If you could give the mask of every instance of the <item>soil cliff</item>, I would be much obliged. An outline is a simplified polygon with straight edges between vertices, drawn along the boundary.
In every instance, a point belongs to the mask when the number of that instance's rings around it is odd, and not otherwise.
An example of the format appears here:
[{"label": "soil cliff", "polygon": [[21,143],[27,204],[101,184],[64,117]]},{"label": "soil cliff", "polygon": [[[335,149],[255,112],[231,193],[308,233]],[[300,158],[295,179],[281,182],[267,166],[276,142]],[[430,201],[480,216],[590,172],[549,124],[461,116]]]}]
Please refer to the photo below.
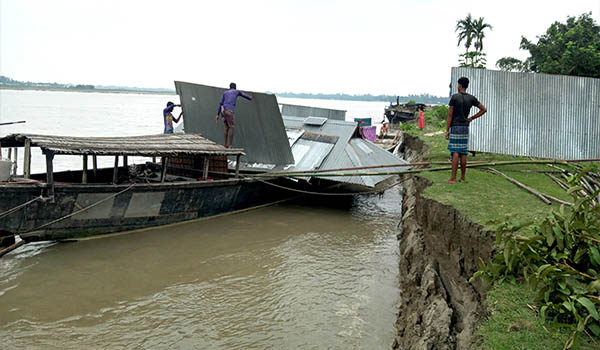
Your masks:
[{"label": "soil cliff", "polygon": [[[421,196],[421,192],[429,185],[428,180],[417,176],[412,176],[404,181],[402,229],[399,235],[400,253],[400,281],[401,301],[397,323],[398,332],[394,346],[395,349],[471,349],[476,342],[475,329],[479,318],[485,311],[483,304],[485,291],[481,284],[477,283],[472,284],[467,281],[477,269],[477,263],[479,256],[485,260],[492,254],[493,233],[483,230],[482,226],[472,222],[454,208]],[[418,161],[426,151],[426,147],[418,138],[404,134],[399,150],[408,161]]]}]

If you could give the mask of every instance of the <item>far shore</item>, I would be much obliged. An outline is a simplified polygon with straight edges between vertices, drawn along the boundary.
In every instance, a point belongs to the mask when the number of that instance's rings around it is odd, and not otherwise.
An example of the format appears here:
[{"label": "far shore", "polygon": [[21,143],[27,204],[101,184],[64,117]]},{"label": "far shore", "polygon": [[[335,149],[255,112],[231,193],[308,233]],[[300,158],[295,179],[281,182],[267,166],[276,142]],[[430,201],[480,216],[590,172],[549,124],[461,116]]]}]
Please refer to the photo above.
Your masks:
[{"label": "far shore", "polygon": [[47,91],[76,92],[99,93],[118,93],[141,94],[170,95],[176,95],[176,91],[172,91],[164,90],[166,91],[144,90],[116,89],[102,89],[98,88],[94,89],[76,88],[55,87],[43,86],[24,86],[4,85],[0,85],[0,90],[24,90]]}]

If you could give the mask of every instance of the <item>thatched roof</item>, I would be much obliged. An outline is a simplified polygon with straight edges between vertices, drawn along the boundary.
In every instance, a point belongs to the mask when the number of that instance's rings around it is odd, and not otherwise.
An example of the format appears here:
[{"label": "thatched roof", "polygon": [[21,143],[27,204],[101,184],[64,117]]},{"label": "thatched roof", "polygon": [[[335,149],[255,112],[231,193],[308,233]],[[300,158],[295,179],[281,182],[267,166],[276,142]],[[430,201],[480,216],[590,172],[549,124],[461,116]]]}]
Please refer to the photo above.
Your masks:
[{"label": "thatched roof", "polygon": [[23,134],[13,134],[0,138],[0,146],[5,147],[23,147],[27,139],[31,141],[31,146],[41,148],[44,153],[51,152],[58,154],[83,155],[105,155],[154,156],[195,155],[244,155],[243,149],[229,149],[210,140],[205,138],[199,134],[181,134],[166,134],[117,137],[81,137]]}]

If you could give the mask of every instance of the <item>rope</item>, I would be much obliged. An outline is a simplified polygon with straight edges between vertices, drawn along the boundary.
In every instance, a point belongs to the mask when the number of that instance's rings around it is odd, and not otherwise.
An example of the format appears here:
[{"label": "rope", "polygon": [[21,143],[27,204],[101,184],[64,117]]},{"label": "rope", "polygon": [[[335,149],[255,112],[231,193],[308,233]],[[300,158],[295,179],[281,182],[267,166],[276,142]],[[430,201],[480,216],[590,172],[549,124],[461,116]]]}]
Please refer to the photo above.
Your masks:
[{"label": "rope", "polygon": [[293,192],[312,195],[337,196],[342,196],[357,195],[377,193],[383,192],[395,186],[404,182],[406,180],[401,180],[394,183],[382,189],[377,189],[366,191],[360,192],[338,193],[315,192],[296,189],[268,182],[268,181],[257,178],[253,178],[253,179],[268,185],[275,187]]},{"label": "rope", "polygon": [[22,208],[27,206],[32,203],[42,199],[42,197],[40,196],[31,200],[16,207],[10,209],[2,213],[0,213],[0,218],[2,218],[11,214],[21,209]]},{"label": "rope", "polygon": [[125,192],[130,190],[136,184],[131,185],[125,189],[117,193],[104,198],[97,202],[79,210],[70,214],[64,216],[60,218],[47,223],[25,232],[26,233],[32,232],[48,226],[66,219],[87,210],[100,204]]}]

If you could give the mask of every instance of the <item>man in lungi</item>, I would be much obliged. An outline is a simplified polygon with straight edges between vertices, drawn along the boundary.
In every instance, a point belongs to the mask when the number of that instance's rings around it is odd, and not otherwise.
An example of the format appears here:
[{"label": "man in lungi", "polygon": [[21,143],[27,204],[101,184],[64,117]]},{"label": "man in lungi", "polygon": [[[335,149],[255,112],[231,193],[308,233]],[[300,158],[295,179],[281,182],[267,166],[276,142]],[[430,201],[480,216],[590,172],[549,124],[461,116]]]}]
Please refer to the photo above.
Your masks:
[{"label": "man in lungi", "polygon": [[[465,178],[467,159],[467,152],[469,133],[469,124],[474,120],[480,117],[487,112],[485,106],[478,101],[477,98],[471,95],[466,92],[470,81],[465,77],[458,78],[458,93],[451,96],[449,103],[449,112],[447,122],[446,139],[449,140],[448,148],[450,152],[452,160],[452,167],[451,178],[444,181],[450,183],[456,183],[456,179],[459,160],[460,157],[461,174],[459,182],[465,182]],[[479,107],[479,111],[474,115],[469,117],[470,111],[473,106]]]},{"label": "man in lungi", "polygon": [[230,83],[230,89],[223,92],[221,99],[219,103],[218,109],[216,117],[216,122],[218,122],[219,116],[222,116],[225,124],[224,145],[227,148],[231,148],[233,143],[234,129],[234,121],[235,117],[234,113],[236,101],[238,96],[242,96],[244,98],[248,100],[252,100],[253,96],[248,95],[243,92],[236,89],[236,83]]}]

